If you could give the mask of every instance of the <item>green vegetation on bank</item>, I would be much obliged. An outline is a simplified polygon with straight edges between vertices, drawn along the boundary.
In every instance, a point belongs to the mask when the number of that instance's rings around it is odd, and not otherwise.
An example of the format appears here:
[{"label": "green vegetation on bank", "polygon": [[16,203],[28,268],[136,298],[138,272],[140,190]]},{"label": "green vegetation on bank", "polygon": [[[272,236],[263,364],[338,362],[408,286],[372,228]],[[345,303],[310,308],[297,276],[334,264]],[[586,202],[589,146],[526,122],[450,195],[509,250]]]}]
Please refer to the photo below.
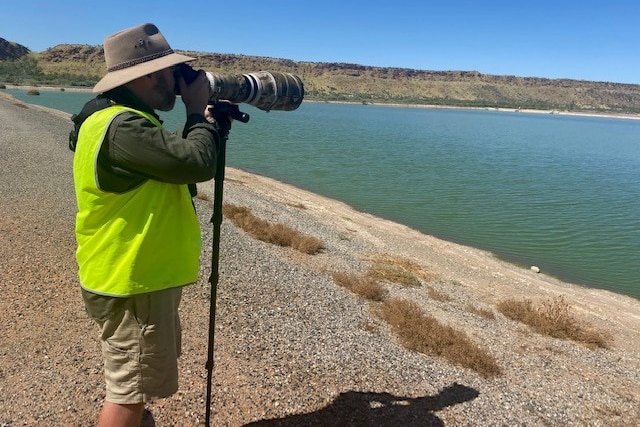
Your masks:
[{"label": "green vegetation on bank", "polygon": [[[226,54],[180,51],[197,59],[193,66],[217,73],[244,73],[262,70],[288,72],[298,75],[305,83],[306,98],[310,100],[354,102],[363,104],[378,103],[409,104],[465,107],[524,109],[621,114],[640,114],[640,85],[545,78],[488,75],[473,71],[433,71],[365,66],[356,64],[301,62],[283,59]],[[0,82],[21,85],[52,85],[74,87],[92,87],[106,71],[102,46],[76,45],[59,45],[38,53],[17,50],[15,45],[0,39]]]},{"label": "green vegetation on bank", "polygon": [[0,60],[0,82],[7,84],[22,85],[49,85],[73,87],[91,87],[99,80],[98,75],[86,75],[83,69],[78,68],[77,72],[61,71],[44,71],[38,54],[31,53],[18,59],[10,60]]}]

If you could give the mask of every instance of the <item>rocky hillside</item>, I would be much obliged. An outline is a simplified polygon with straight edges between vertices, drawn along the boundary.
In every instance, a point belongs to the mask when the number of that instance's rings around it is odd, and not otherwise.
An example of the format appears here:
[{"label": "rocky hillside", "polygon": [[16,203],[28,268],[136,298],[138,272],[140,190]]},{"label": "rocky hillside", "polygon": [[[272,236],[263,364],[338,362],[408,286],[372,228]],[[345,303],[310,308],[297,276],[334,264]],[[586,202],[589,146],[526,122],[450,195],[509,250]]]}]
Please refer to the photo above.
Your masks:
[{"label": "rocky hillside", "polygon": [[31,51],[27,48],[19,44],[7,41],[3,38],[0,38],[0,60],[14,60],[26,55]]},{"label": "rocky hillside", "polygon": [[[343,63],[298,62],[284,59],[228,54],[181,51],[197,58],[195,66],[211,71],[224,73],[239,72],[244,73],[261,70],[291,72],[301,77],[304,82],[307,99],[337,101],[464,106],[494,108],[512,108],[613,113],[640,114],[640,85],[544,78],[488,75],[475,71],[436,71],[377,67]],[[84,84],[92,85],[105,71],[102,46],[76,45],[58,45],[35,55],[38,66],[45,76],[66,76],[70,79],[82,80]],[[76,80],[67,83],[77,85]],[[0,73],[0,84],[3,78]]]}]

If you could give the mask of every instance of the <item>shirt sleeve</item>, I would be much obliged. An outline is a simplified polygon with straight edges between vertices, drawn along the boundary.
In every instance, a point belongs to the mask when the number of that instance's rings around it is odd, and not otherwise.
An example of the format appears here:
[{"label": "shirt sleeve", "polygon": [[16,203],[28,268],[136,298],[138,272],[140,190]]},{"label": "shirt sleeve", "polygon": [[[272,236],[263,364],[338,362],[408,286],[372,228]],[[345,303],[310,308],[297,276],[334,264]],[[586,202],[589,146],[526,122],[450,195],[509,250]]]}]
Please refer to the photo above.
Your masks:
[{"label": "shirt sleeve", "polygon": [[117,116],[109,127],[106,140],[108,160],[116,169],[120,169],[160,181],[177,184],[186,184],[207,181],[215,176],[219,135],[215,126],[207,121],[202,115],[190,115],[182,135],[175,134],[156,126],[143,116],[134,113],[124,112]]}]

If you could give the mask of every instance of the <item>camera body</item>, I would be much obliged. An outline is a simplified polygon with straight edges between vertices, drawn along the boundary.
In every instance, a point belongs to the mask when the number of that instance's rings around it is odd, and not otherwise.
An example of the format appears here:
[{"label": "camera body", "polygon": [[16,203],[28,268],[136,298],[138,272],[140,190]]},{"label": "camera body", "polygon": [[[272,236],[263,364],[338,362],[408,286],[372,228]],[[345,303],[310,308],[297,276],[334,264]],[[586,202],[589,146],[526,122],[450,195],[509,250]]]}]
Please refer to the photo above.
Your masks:
[{"label": "camera body", "polygon": [[[246,74],[224,74],[205,72],[209,81],[210,97],[211,101],[226,100],[233,103],[247,103],[265,111],[278,110],[290,111],[298,108],[304,97],[304,86],[301,78],[289,73],[260,71]],[[188,65],[183,63],[175,67],[176,77],[182,76],[188,85],[197,77],[199,72]],[[176,94],[180,93],[176,82]]]}]

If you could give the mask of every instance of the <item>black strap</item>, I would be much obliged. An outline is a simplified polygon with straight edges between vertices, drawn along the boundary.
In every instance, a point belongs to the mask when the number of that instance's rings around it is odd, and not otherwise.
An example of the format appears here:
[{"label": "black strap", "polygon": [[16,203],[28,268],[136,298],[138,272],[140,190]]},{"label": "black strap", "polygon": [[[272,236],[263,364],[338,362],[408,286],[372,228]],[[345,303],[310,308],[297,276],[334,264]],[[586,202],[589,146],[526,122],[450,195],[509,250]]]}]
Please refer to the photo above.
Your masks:
[{"label": "black strap", "polygon": [[74,152],[77,144],[79,131],[82,124],[89,116],[98,111],[115,104],[112,100],[101,96],[99,96],[85,103],[85,104],[80,113],[72,115],[71,119],[74,123],[74,127],[69,135],[69,149]]}]

